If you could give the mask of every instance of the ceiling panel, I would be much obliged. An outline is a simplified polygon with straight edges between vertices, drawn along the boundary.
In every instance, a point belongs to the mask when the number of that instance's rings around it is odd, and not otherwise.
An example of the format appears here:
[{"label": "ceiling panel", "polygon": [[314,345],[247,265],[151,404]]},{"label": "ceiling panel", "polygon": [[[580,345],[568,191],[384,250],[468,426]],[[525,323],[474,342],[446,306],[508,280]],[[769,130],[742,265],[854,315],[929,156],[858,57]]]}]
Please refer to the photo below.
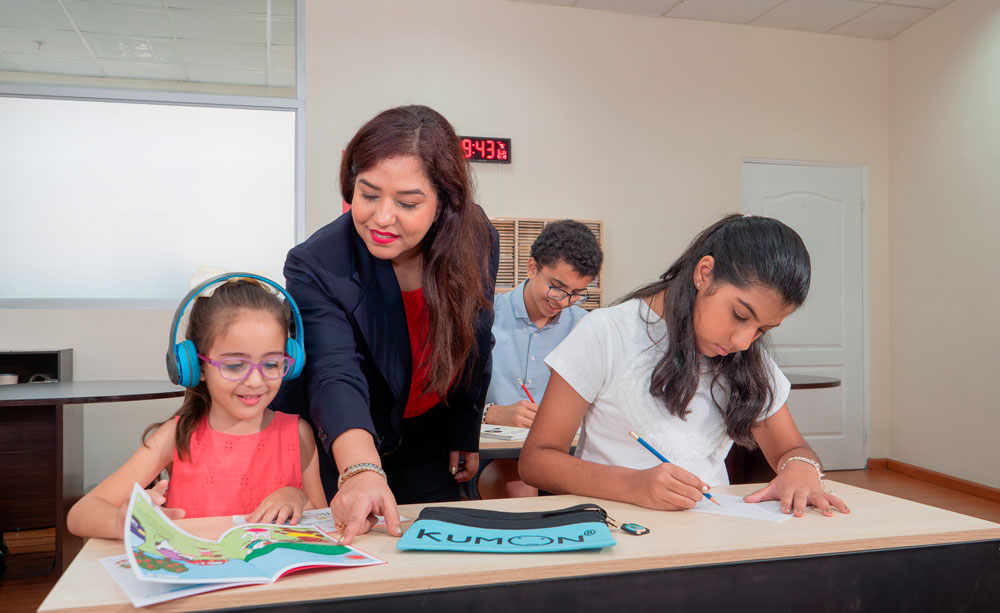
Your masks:
[{"label": "ceiling panel", "polygon": [[4,53],[0,52],[0,70],[11,71],[17,71],[21,69]]},{"label": "ceiling panel", "polygon": [[9,27],[26,27],[48,29],[58,29],[73,30],[72,24],[60,6],[57,0],[0,0],[0,24]]},{"label": "ceiling panel", "polygon": [[132,37],[113,34],[102,34],[84,33],[83,35],[95,57],[102,59],[109,59],[150,63],[182,64],[182,57],[172,39],[162,39],[142,37]]},{"label": "ceiling panel", "polygon": [[572,6],[576,0],[513,0],[515,1],[528,3],[541,4],[545,4],[561,6]]},{"label": "ceiling panel", "polygon": [[819,32],[825,32],[863,13],[871,10],[877,6],[871,3],[847,0],[787,0],[751,23],[753,25]]},{"label": "ceiling panel", "polygon": [[16,63],[22,70],[32,72],[93,76],[104,76],[96,61],[92,59],[13,53],[8,53],[8,57]]},{"label": "ceiling panel", "polygon": [[[837,34],[870,38],[888,39],[903,31],[935,10],[949,4],[951,0],[535,0],[512,0],[518,2],[566,6],[671,18],[693,19]],[[914,12],[914,8],[931,10]]]},{"label": "ceiling panel", "polygon": [[90,53],[76,32],[65,30],[48,30],[32,28],[14,28],[0,27],[0,50],[4,51],[34,54],[40,53],[73,57],[90,57]]},{"label": "ceiling panel", "polygon": [[295,44],[295,23],[294,19],[274,17],[272,20],[270,43],[274,45],[282,45],[291,46]]},{"label": "ceiling panel", "polygon": [[265,43],[266,21],[262,15],[237,14],[213,11],[178,9],[171,12],[177,38],[196,39],[221,43]]},{"label": "ceiling panel", "polygon": [[273,70],[270,73],[270,85],[273,87],[294,87],[295,81],[295,71]]},{"label": "ceiling panel", "polygon": [[189,66],[188,71],[191,81],[197,82],[218,83],[262,86],[266,85],[265,73],[263,70],[257,71],[204,67]]},{"label": "ceiling panel", "polygon": [[83,32],[110,33],[135,36],[172,37],[172,32],[165,11],[160,8],[151,8],[109,3],[77,0],[62,0],[65,7],[77,29]]},{"label": "ceiling panel", "polygon": [[266,14],[266,0],[166,0],[166,4],[171,8],[180,8],[251,13],[262,15]]},{"label": "ceiling panel", "polygon": [[573,6],[580,8],[586,8],[651,16],[659,16],[678,4],[679,0],[578,0]]},{"label": "ceiling panel", "polygon": [[144,63],[122,60],[102,60],[101,64],[109,76],[120,78],[185,81],[187,76],[183,66],[175,64]]},{"label": "ceiling panel", "polygon": [[141,6],[162,8],[163,4],[162,0],[90,0],[88,1],[109,4],[116,4],[134,6]]},{"label": "ceiling panel", "polygon": [[270,66],[272,69],[294,71],[295,69],[295,48],[292,46],[272,46],[270,50],[271,55],[270,60]]},{"label": "ceiling panel", "polygon": [[888,0],[888,4],[903,5],[933,9],[938,9],[952,2],[952,0]]},{"label": "ceiling panel", "polygon": [[744,24],[760,16],[780,3],[784,0],[684,0],[664,16],[671,17]]},{"label": "ceiling panel", "polygon": [[888,39],[900,33],[926,17],[933,12],[931,9],[883,4],[868,12],[863,14],[832,30],[831,33],[852,36],[880,39]]},{"label": "ceiling panel", "polygon": [[186,63],[190,65],[210,66],[226,68],[233,68],[260,69],[266,66],[267,52],[266,45],[248,45],[217,43],[186,39],[181,39],[177,42]]}]

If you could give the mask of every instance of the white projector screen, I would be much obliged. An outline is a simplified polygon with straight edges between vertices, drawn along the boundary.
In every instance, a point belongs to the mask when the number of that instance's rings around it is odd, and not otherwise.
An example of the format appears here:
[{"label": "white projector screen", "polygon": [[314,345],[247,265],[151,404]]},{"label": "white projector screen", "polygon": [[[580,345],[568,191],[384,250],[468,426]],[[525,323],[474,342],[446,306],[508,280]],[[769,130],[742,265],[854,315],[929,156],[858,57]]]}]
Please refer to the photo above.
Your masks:
[{"label": "white projector screen", "polygon": [[6,97],[0,97],[0,306],[26,300],[177,300],[187,292],[187,282],[200,263],[264,274],[280,282],[284,257],[295,240],[295,111]]}]

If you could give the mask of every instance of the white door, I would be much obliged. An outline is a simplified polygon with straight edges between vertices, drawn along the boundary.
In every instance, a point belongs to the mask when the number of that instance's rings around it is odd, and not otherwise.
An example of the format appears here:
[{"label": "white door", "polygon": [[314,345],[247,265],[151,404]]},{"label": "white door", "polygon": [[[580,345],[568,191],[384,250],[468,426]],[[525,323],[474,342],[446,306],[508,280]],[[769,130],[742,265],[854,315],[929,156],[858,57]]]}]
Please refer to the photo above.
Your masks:
[{"label": "white door", "polygon": [[743,212],[780,219],[799,233],[809,250],[812,269],[811,288],[805,304],[770,334],[776,360],[786,374],[818,375],[840,379],[843,384],[834,388],[793,390],[788,401],[789,408],[799,428],[828,469],[864,469],[867,457],[866,374],[864,340],[863,209],[865,184],[862,167],[855,167],[745,161],[743,165]]}]

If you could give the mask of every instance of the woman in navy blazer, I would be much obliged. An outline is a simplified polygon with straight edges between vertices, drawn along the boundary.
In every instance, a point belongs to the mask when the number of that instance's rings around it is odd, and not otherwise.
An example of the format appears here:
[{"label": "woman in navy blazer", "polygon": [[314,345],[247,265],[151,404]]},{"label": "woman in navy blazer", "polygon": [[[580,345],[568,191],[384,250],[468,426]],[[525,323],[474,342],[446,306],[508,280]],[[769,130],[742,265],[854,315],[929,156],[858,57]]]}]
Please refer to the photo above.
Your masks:
[{"label": "woman in navy blazer", "polygon": [[458,481],[470,480],[478,468],[479,425],[490,376],[492,301],[498,265],[498,236],[482,209],[473,202],[469,168],[454,130],[442,116],[425,106],[407,106],[383,112],[360,129],[344,152],[341,170],[341,192],[353,208],[289,251],[284,270],[288,289],[301,310],[307,360],[299,395],[289,388],[278,402],[287,411],[302,413],[315,428],[323,463],[321,467],[335,520],[344,523],[344,544],[373,526],[375,513],[384,515],[391,533],[399,534],[396,504],[458,499]]}]

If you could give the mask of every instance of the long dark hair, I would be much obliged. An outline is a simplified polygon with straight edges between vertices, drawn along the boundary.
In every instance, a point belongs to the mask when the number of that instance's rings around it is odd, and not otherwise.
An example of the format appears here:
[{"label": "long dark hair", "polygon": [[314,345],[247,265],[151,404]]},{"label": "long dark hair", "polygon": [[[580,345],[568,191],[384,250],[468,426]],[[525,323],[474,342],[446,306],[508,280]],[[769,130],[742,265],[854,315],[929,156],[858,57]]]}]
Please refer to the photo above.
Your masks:
[{"label": "long dark hair", "polygon": [[[204,354],[208,352],[218,336],[225,333],[226,329],[244,312],[265,313],[274,316],[281,329],[287,332],[290,325],[290,308],[256,280],[236,277],[217,287],[212,295],[195,299],[190,309],[186,338],[193,342],[198,352]],[[205,380],[201,380],[196,386],[185,391],[181,407],[174,414],[178,419],[175,435],[175,445],[179,456],[183,461],[190,458],[189,444],[191,436],[201,419],[206,416],[211,405],[211,397]],[[147,427],[142,436],[144,441],[149,434],[165,422],[158,422]],[[203,363],[200,368],[215,368]]]},{"label": "long dark hair", "polygon": [[[693,313],[697,292],[693,280],[695,267],[702,258],[709,255],[714,258],[712,284],[728,283],[740,288],[763,286],[776,291],[788,306],[800,307],[808,293],[811,275],[809,254],[799,235],[780,221],[765,217],[734,214],[725,217],[701,232],[659,280],[637,289],[617,302],[663,295],[663,316],[669,335],[668,349],[653,371],[649,387],[651,395],[662,400],[671,414],[683,418],[698,386],[700,369],[693,324]],[[774,392],[765,358],[763,334],[745,350],[711,358],[713,400],[724,417],[727,434],[738,444],[750,448],[756,446],[751,430],[760,415],[773,401]],[[728,399],[723,408],[715,400],[714,388],[721,379],[728,382]]]},{"label": "long dark hair", "polygon": [[387,159],[398,156],[413,156],[420,160],[425,173],[435,189],[438,202],[437,216],[421,243],[424,264],[422,285],[428,316],[427,336],[432,348],[429,360],[429,378],[424,391],[435,390],[442,399],[459,380],[458,374],[477,352],[474,324],[477,312],[492,307],[491,301],[484,295],[489,269],[490,232],[488,219],[483,211],[473,200],[474,191],[469,165],[464,156],[459,139],[450,123],[440,114],[426,106],[412,105],[394,108],[381,113],[364,125],[352,139],[343,153],[340,175],[341,192],[345,202],[352,202],[357,175]]}]

